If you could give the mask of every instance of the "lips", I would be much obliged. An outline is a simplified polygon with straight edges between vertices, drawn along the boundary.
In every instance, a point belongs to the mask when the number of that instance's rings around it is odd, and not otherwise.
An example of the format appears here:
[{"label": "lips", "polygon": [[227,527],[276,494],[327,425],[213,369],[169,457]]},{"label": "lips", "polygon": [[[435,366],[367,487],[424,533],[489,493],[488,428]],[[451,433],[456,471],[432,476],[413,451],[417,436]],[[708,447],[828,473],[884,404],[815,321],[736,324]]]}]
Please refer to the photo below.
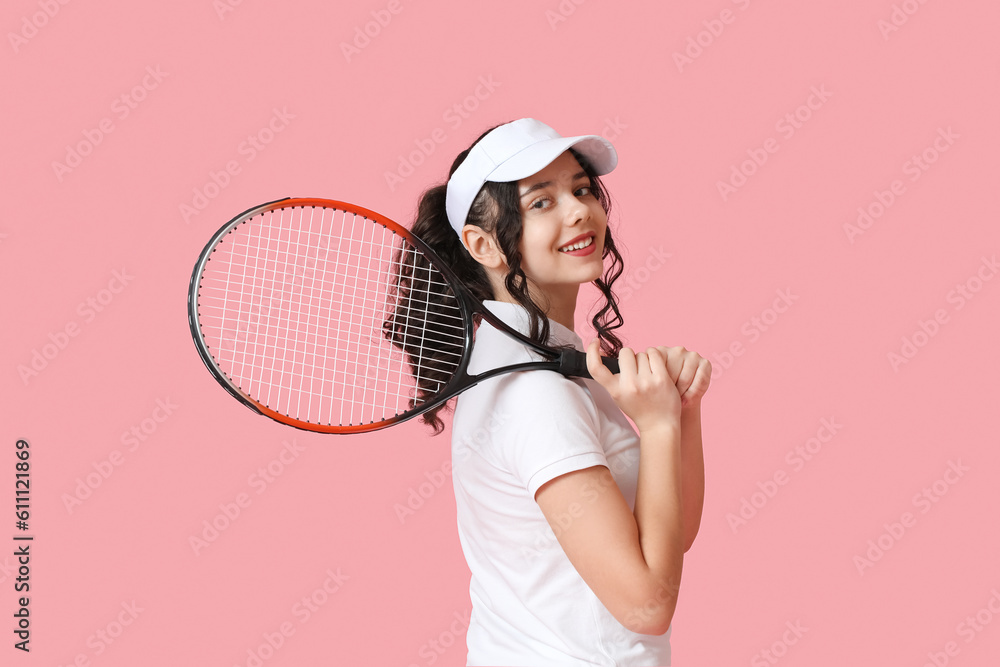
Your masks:
[{"label": "lips", "polygon": [[563,246],[559,248],[559,252],[570,252],[588,247],[593,244],[596,235],[592,231],[584,234],[579,235]]}]

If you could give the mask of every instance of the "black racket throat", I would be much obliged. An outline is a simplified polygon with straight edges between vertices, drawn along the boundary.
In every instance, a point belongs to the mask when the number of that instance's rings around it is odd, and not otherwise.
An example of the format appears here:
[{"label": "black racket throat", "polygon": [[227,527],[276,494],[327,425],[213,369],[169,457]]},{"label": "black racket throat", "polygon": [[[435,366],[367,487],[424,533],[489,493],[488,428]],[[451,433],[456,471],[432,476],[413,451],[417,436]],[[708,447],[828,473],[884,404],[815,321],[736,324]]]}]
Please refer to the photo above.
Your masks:
[{"label": "black racket throat", "polygon": [[[534,351],[551,360],[547,362],[529,362],[516,366],[506,367],[499,372],[510,372],[514,369],[521,370],[554,370],[568,377],[579,377],[593,379],[588,367],[586,353],[570,347],[559,348],[542,346],[523,333],[512,328],[484,306],[477,311],[483,318],[496,328],[515,338]],[[619,365],[617,359],[609,357],[602,357],[602,362],[614,374],[619,373]],[[492,371],[488,371],[476,377],[481,381],[497,374]]]}]

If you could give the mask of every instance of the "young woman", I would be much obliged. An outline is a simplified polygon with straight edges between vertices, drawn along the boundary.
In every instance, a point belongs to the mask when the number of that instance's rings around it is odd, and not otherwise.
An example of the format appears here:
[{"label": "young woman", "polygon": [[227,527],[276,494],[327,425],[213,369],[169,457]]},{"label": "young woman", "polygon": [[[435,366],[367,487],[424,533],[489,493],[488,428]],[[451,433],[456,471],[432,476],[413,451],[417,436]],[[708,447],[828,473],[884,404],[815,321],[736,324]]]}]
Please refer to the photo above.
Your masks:
[{"label": "young woman", "polygon": [[[623,324],[611,286],[624,268],[608,225],[609,200],[598,178],[615,168],[618,156],[610,143],[598,136],[563,137],[538,120],[523,119],[492,128],[454,160],[447,183],[428,190],[421,198],[413,232],[434,248],[498,317],[541,343],[586,349],[573,328],[580,284],[595,283],[605,301],[592,321],[598,335],[586,348],[592,380],[539,371],[513,373],[485,381],[458,397],[452,427],[453,478],[460,541],[472,574],[470,588],[473,607],[467,636],[469,665],[669,665],[670,629],[680,583],[683,556],[693,542],[701,521],[704,481],[699,405],[710,379],[710,362],[681,347],[652,347],[636,354],[612,332]],[[534,359],[534,353],[484,322],[478,326],[470,372]],[[599,362],[601,353],[618,356],[621,372],[614,375]],[[439,433],[444,426],[436,409],[423,417]]]}]

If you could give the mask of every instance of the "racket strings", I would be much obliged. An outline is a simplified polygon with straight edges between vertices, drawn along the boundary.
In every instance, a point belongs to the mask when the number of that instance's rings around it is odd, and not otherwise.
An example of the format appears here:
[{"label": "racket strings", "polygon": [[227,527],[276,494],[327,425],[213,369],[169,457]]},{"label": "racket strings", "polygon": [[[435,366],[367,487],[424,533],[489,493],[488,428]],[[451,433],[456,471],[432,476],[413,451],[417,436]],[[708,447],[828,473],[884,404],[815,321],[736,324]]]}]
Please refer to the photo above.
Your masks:
[{"label": "racket strings", "polygon": [[[461,309],[456,305],[440,304],[440,312],[436,312],[436,317],[452,322],[457,330],[462,330],[464,320],[461,313]],[[362,308],[370,309],[369,313],[373,313],[384,305],[373,299],[368,300],[371,295],[365,294],[360,304]],[[291,299],[297,297],[297,291],[292,288],[287,289],[277,288],[271,294]],[[316,288],[315,296],[330,299],[335,298],[337,293],[335,289]],[[252,306],[255,313],[263,312],[269,309],[279,307],[274,303],[264,304],[257,300]],[[412,288],[411,293],[418,298],[422,295],[437,294],[436,290],[425,290],[417,288]],[[216,299],[224,302],[229,299],[229,294],[207,294],[203,297],[209,300]],[[223,283],[227,282],[219,278],[212,277],[203,281],[203,285],[207,283]],[[442,283],[443,288],[449,286]]]},{"label": "racket strings", "polygon": [[414,408],[440,391],[458,371],[464,352],[464,319],[456,297],[444,276],[416,249],[388,227],[352,212],[318,206],[271,209],[240,222],[217,244],[201,275],[198,294],[198,320],[202,336],[218,368],[244,393],[263,406],[302,423],[347,426],[384,421]]},{"label": "racket strings", "polygon": [[[433,272],[429,278],[421,281],[423,291],[436,292],[440,290],[428,288],[446,288],[450,292],[451,288],[438,271],[432,267]],[[371,258],[367,256],[347,253],[341,253],[342,258],[355,263],[366,262]],[[229,247],[240,250],[257,252],[258,248],[235,242]],[[309,253],[304,259],[308,262],[313,263],[320,260],[322,256],[312,252],[316,249],[310,248]],[[286,273],[286,279],[294,280],[298,275],[294,272]],[[411,247],[407,246],[407,252],[422,254]],[[327,253],[331,252],[330,248],[325,248],[322,252]],[[348,274],[344,273],[340,277],[347,278]],[[286,249],[286,252],[294,252],[294,249]],[[352,265],[346,265],[343,269],[348,269]],[[285,267],[287,272],[293,267]]]},{"label": "racket strings", "polygon": [[422,254],[409,247],[397,249],[394,264],[396,271],[392,293],[392,313],[383,324],[383,333],[396,347],[406,353],[417,383],[414,405],[432,400],[453,378],[464,355],[465,329],[457,299],[451,288],[441,275]]}]

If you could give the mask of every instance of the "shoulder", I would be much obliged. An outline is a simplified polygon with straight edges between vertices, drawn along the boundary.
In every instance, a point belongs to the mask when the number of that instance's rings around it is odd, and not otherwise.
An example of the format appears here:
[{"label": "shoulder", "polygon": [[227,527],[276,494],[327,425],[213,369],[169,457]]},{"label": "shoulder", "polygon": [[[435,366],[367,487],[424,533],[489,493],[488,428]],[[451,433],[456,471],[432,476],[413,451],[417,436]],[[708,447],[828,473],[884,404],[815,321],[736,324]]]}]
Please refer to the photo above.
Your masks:
[{"label": "shoulder", "polygon": [[579,416],[596,416],[597,411],[594,399],[585,384],[554,371],[521,371],[495,378],[495,404],[526,414],[537,415],[541,418],[573,413]]},{"label": "shoulder", "polygon": [[503,456],[540,459],[563,456],[574,451],[600,450],[601,424],[599,409],[587,388],[573,379],[552,371],[525,371],[495,378],[497,382],[488,408],[484,411],[498,426],[494,440]]},{"label": "shoulder", "polygon": [[598,406],[586,387],[554,371],[533,370],[515,372],[488,379],[464,392],[458,399],[453,422],[453,442],[458,446],[475,442],[476,448],[493,450],[498,461],[505,458],[505,454],[524,450],[538,453],[568,438],[581,442],[595,441],[599,435],[601,422]]}]

